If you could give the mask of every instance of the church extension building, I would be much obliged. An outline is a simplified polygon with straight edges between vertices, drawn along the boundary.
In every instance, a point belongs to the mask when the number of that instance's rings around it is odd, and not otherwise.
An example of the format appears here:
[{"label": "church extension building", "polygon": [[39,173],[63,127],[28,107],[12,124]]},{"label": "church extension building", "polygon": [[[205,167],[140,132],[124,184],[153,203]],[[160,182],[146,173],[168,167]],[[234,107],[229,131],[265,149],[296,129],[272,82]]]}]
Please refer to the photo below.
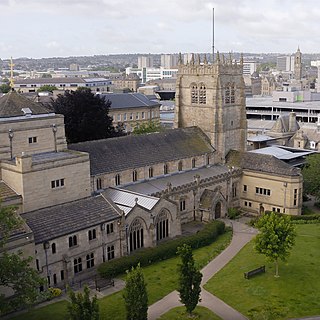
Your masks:
[{"label": "church extension building", "polygon": [[26,223],[25,228],[13,234],[8,244],[11,250],[23,249],[26,255],[34,256],[35,267],[51,286],[61,286],[68,282],[85,278],[100,263],[133,253],[141,248],[155,246],[161,242],[181,235],[181,225],[194,220],[207,222],[225,216],[229,208],[236,207],[257,215],[267,210],[272,210],[288,214],[301,214],[302,200],[302,176],[298,170],[275,158],[246,152],[246,124],[244,87],[241,64],[237,65],[217,55],[213,65],[193,59],[186,66],[180,61],[177,83],[175,129],[146,135],[130,136],[66,145],[63,116],[55,114],[14,92],[0,98],[0,150],[1,170],[0,193],[4,205],[15,204]]}]

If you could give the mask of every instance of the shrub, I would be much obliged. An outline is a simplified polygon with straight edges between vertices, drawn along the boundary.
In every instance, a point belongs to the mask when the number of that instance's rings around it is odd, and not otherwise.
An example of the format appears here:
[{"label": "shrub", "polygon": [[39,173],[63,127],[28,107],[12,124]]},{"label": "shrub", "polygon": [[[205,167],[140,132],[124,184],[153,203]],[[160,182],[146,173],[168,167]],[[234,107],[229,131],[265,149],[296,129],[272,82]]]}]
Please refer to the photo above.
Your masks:
[{"label": "shrub", "polygon": [[238,208],[228,208],[228,218],[232,219],[233,220],[237,218],[240,214],[240,212]]},{"label": "shrub", "polygon": [[122,257],[102,264],[98,267],[98,271],[101,276],[105,278],[112,278],[129,270],[140,263],[140,266],[146,266],[153,263],[176,256],[177,248],[185,244],[189,245],[194,249],[208,245],[215,241],[217,237],[225,232],[225,224],[221,221],[214,221],[209,223],[199,232],[193,235],[185,237],[180,237],[176,239],[168,241],[152,248],[148,248],[138,251],[131,255]]},{"label": "shrub", "polygon": [[59,288],[49,288],[48,290],[50,294],[50,298],[54,298],[60,296],[62,294],[62,290]]}]

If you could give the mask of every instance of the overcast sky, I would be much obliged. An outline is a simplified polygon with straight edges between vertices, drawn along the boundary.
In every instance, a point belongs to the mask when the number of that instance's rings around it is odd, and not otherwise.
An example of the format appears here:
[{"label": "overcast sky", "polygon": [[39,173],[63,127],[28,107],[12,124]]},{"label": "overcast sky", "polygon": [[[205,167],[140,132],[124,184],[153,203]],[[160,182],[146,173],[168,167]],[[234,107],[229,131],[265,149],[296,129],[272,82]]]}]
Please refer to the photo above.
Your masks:
[{"label": "overcast sky", "polygon": [[0,58],[4,59],[13,56],[14,58],[23,57],[37,58],[42,57],[91,55],[98,54],[132,53],[212,52],[212,8],[215,7],[215,48],[223,52],[275,52],[288,53],[295,52],[299,44],[302,53],[320,53],[320,11],[319,0],[172,0],[9,0],[0,0]]}]

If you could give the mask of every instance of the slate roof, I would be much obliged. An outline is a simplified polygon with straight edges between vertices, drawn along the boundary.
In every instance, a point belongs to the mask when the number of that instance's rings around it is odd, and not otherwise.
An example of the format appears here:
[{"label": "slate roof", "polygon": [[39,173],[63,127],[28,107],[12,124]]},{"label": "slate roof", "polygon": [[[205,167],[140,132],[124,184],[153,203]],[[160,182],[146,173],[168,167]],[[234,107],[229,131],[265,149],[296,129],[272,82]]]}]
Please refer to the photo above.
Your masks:
[{"label": "slate roof", "polygon": [[4,201],[16,198],[20,198],[21,196],[19,195],[6,184],[5,182],[1,181],[0,182],[0,200]]},{"label": "slate roof", "polygon": [[26,115],[22,110],[22,108],[29,108],[32,112],[33,115],[44,114],[50,114],[49,110],[42,105],[38,103],[34,102],[18,93],[14,91],[11,91],[0,98],[0,118],[4,118],[22,116]]},{"label": "slate roof", "polygon": [[106,198],[100,195],[94,197],[90,197],[67,203],[38,210],[22,214],[21,216],[26,222],[34,233],[35,241],[36,244],[76,232],[119,218],[121,214]]},{"label": "slate roof", "polygon": [[279,175],[292,176],[296,176],[300,175],[300,169],[293,167],[281,160],[271,155],[247,152],[230,151],[227,157],[227,163],[228,165],[240,167],[244,169],[251,170],[257,172],[269,173]]},{"label": "slate roof", "polygon": [[88,152],[90,157],[90,165],[91,175],[96,175],[113,172],[117,172],[132,168],[136,168],[174,160],[202,155],[206,153],[211,153],[215,150],[211,145],[206,135],[198,127],[190,127],[188,128],[181,128],[169,130],[163,132],[140,135],[131,135],[122,137],[92,141],[78,143],[68,145],[69,149],[86,152]]},{"label": "slate roof", "polygon": [[195,176],[198,175],[200,180],[213,177],[217,177],[221,175],[229,172],[229,168],[226,166],[217,164],[209,167],[205,167],[193,169],[188,171],[178,172],[173,174],[155,178],[137,183],[132,184],[122,187],[122,189],[132,191],[143,194],[154,195],[167,189],[169,183],[171,186],[173,188],[180,186],[189,184],[195,181]]},{"label": "slate roof", "polygon": [[159,106],[161,105],[157,102],[149,100],[146,96],[140,93],[111,93],[109,94],[104,94],[98,95],[102,98],[111,102],[111,109],[135,108],[148,107],[154,107]]}]

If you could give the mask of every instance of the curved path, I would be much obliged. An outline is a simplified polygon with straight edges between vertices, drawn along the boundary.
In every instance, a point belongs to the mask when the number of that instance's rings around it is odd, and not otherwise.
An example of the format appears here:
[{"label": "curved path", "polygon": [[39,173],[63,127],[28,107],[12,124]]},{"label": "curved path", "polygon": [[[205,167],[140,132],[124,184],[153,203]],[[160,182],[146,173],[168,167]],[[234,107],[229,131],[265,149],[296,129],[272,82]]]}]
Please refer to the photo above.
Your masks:
[{"label": "curved path", "polygon": [[[224,220],[227,225],[231,225],[233,228],[233,237],[229,246],[206,266],[201,271],[203,275],[201,286],[201,301],[199,305],[206,307],[211,310],[220,317],[225,320],[245,320],[247,318],[237,311],[204,289],[203,286],[209,279],[226,265],[241,249],[246,244],[255,236],[256,230],[239,221]],[[175,307],[182,305],[179,300],[179,296],[177,291],[174,291],[169,294],[149,307],[148,312],[148,319],[153,320],[157,319],[169,310]]]}]

